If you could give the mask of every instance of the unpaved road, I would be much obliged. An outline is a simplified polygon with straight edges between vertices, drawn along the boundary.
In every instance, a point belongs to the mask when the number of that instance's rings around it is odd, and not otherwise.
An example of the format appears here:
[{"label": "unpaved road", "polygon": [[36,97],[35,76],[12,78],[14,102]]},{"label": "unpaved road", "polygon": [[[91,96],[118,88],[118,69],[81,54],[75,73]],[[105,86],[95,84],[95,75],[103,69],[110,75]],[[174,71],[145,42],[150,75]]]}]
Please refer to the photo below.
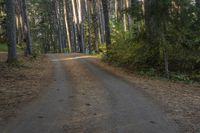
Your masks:
[{"label": "unpaved road", "polygon": [[108,72],[97,66],[90,61],[87,56],[67,55],[61,54],[63,55],[48,55],[53,62],[55,67],[55,74],[54,81],[50,85],[48,90],[37,99],[23,109],[18,113],[16,118],[11,119],[6,125],[0,128],[0,133],[178,133],[177,128],[173,122],[169,120],[163,112],[161,107],[148,96],[132,84],[127,81]]}]

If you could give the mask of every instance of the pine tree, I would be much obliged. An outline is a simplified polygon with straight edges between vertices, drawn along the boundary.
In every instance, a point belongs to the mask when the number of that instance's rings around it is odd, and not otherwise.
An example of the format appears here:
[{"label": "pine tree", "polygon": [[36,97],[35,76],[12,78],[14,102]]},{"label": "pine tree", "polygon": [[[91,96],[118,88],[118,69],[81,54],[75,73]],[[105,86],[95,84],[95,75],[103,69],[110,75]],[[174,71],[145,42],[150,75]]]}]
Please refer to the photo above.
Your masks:
[{"label": "pine tree", "polygon": [[6,60],[10,63],[12,63],[12,62],[17,60],[16,42],[16,27],[15,12],[15,0],[6,0],[6,5],[7,21],[6,19],[7,23],[7,26],[6,31],[7,29],[7,34],[8,50],[8,60]]}]

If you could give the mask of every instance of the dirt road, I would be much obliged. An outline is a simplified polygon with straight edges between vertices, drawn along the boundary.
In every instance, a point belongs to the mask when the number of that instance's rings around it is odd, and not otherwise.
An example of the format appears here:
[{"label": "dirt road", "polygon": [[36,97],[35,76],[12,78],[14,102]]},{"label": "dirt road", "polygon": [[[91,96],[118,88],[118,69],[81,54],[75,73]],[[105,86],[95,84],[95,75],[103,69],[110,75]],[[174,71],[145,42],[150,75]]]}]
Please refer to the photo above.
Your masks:
[{"label": "dirt road", "polygon": [[156,102],[153,101],[149,96],[142,92],[132,84],[125,80],[110,73],[90,62],[89,58],[88,56],[70,55],[48,55],[53,62],[55,67],[55,74],[53,83],[49,83],[49,89],[37,99],[18,113],[16,118],[14,118],[5,126],[0,128],[0,133],[179,133],[174,123],[168,119]]}]

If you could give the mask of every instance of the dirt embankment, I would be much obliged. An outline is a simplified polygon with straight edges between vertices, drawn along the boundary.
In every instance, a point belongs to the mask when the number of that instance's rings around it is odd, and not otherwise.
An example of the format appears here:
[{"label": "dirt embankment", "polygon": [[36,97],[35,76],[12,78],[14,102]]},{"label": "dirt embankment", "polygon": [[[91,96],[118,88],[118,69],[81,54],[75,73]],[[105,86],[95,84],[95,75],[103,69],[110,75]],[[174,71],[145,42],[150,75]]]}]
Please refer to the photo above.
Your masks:
[{"label": "dirt embankment", "polygon": [[141,89],[149,95],[158,102],[162,106],[164,111],[168,114],[168,116],[178,124],[182,133],[196,133],[200,131],[200,86],[186,85],[187,84],[178,83],[174,83],[170,81],[157,79],[154,79],[142,76],[132,73],[122,68],[115,67],[111,65],[105,63],[95,58],[90,58],[90,61],[96,65],[97,65],[111,72],[116,75],[124,78],[128,80]]},{"label": "dirt embankment", "polygon": [[20,66],[16,67],[12,67],[5,63],[6,59],[6,54],[0,54],[0,122],[3,121],[7,120],[9,117],[13,117],[18,109],[26,103],[30,102],[33,99],[38,96],[40,92],[46,88],[51,81],[52,80],[52,76],[53,66],[46,56],[42,56],[35,60],[21,56],[20,57],[22,64],[22,66],[20,62]]}]

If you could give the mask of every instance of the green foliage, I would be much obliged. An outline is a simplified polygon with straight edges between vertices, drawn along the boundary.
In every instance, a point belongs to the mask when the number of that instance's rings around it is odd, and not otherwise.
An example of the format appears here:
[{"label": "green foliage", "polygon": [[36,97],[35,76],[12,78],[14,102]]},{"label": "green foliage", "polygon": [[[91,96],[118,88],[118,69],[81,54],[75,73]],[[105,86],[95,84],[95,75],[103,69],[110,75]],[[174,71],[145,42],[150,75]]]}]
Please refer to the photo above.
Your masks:
[{"label": "green foliage", "polygon": [[14,60],[10,60],[9,62],[7,61],[9,67],[19,67],[17,68],[22,67],[24,66],[24,62],[22,60],[18,60],[16,59]]},{"label": "green foliage", "polygon": [[[167,51],[168,55],[169,68],[170,74],[171,79],[183,82],[191,83],[195,81],[199,82],[200,80],[199,71],[200,73],[200,26],[197,22],[196,16],[194,15],[195,7],[187,3],[181,3],[183,7],[180,13],[168,12],[168,18],[163,18],[158,14],[153,14],[160,18],[155,22],[161,27],[152,28],[153,32],[149,32],[149,31],[144,22],[144,19],[138,19],[138,14],[132,15],[132,17],[136,20],[133,26],[131,31],[124,33],[123,24],[115,22],[117,21],[112,22],[112,43],[107,53],[104,57],[105,60],[114,64],[128,68],[133,70],[137,70],[140,74],[152,76],[165,76],[165,70],[164,51]],[[167,3],[168,7],[172,8],[168,1]]]},{"label": "green foliage", "polygon": [[41,44],[37,43],[33,43],[32,50],[31,59],[37,59],[37,57],[41,55],[43,52],[42,51]]},{"label": "green foliage", "polygon": [[0,52],[7,52],[8,48],[6,44],[0,43]]}]

